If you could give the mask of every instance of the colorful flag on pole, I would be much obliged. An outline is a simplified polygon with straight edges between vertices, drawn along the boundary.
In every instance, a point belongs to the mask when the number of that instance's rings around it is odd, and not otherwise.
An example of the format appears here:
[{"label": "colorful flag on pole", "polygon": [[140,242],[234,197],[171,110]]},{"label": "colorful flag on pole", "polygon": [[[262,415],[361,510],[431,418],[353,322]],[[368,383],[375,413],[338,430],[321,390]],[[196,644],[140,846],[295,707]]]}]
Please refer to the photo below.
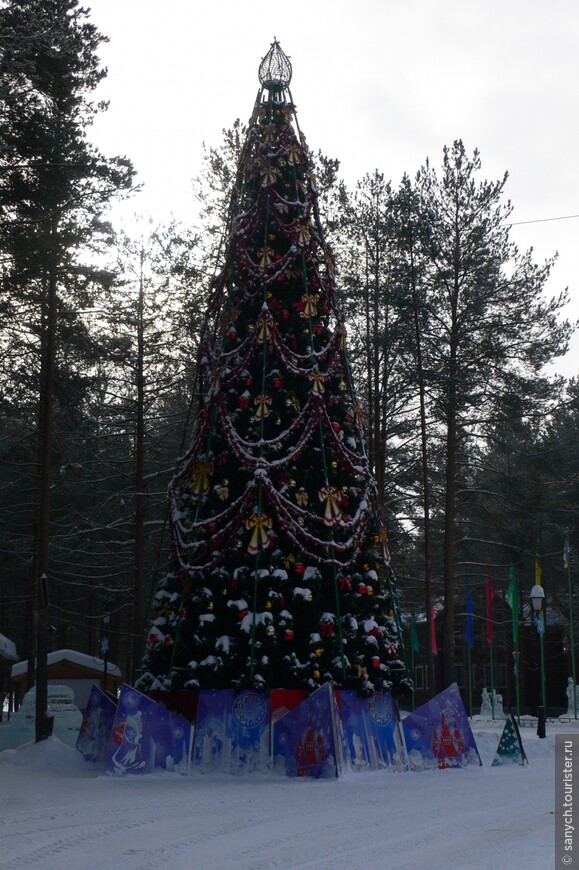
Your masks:
[{"label": "colorful flag on pole", "polygon": [[431,598],[430,603],[430,607],[431,621],[430,628],[430,638],[431,648],[432,654],[436,656],[438,652],[435,623],[435,616],[436,616],[434,603]]},{"label": "colorful flag on pole", "polygon": [[468,579],[467,580],[466,609],[467,616],[466,621],[466,626],[465,639],[470,649],[472,650],[474,646],[474,636],[473,632],[474,618],[474,611],[472,595],[469,584]]},{"label": "colorful flag on pole", "polygon": [[539,554],[537,553],[535,557],[535,584],[541,586],[542,586],[542,569]]},{"label": "colorful flag on pole", "polygon": [[486,609],[487,631],[487,644],[491,645],[493,642],[493,611],[492,604],[494,596],[494,592],[493,583],[488,566],[487,564],[486,585]]},{"label": "colorful flag on pole", "polygon": [[570,551],[569,538],[566,536],[564,540],[563,553],[563,565],[567,570],[570,566]]},{"label": "colorful flag on pole", "polygon": [[516,644],[518,640],[519,626],[519,616],[518,595],[517,574],[516,567],[512,564],[509,569],[509,583],[506,594],[507,602],[512,612],[512,635],[514,643]]}]

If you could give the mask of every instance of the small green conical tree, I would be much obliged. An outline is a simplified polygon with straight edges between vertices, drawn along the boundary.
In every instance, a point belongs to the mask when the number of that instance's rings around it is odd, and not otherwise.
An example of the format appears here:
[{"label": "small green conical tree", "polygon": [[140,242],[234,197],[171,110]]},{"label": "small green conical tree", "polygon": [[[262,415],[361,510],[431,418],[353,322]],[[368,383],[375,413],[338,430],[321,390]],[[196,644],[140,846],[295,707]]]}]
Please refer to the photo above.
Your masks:
[{"label": "small green conical tree", "polygon": [[301,688],[311,692],[327,681],[365,693],[402,688],[406,683],[392,572],[374,479],[370,473],[364,444],[362,411],[354,392],[346,352],[346,328],[334,302],[335,281],[333,257],[324,240],[317,209],[316,185],[304,138],[298,131],[289,85],[292,73],[289,61],[275,40],[260,66],[260,89],[239,164],[228,224],[228,240],[221,271],[215,281],[199,355],[199,381],[203,395],[190,448],[169,488],[173,562],[160,582],[152,606],[152,622],[138,688],[145,691],[197,688]]}]

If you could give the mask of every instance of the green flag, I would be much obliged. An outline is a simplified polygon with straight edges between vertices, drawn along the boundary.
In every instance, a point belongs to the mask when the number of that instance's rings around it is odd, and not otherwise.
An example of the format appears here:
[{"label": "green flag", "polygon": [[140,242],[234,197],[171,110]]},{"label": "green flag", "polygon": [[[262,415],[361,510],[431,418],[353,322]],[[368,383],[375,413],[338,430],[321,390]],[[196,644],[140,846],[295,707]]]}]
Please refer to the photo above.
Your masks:
[{"label": "green flag", "polygon": [[412,651],[417,654],[420,650],[419,640],[416,625],[413,621],[410,626],[411,644]]},{"label": "green flag", "polygon": [[516,644],[518,640],[519,626],[518,589],[516,571],[516,567],[511,564],[509,571],[509,583],[506,595],[507,602],[512,611],[512,632],[513,640]]}]

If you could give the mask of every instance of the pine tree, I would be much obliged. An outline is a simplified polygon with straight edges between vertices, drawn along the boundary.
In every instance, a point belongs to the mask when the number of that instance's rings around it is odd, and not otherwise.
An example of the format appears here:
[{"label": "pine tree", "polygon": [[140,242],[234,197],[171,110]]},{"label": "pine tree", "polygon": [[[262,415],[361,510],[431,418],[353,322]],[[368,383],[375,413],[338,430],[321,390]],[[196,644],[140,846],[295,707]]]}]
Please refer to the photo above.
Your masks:
[{"label": "pine tree", "polygon": [[568,298],[566,291],[548,299],[544,292],[553,259],[541,265],[534,263],[531,250],[521,253],[511,240],[508,219],[513,207],[503,196],[508,175],[497,181],[480,180],[481,160],[477,150],[470,156],[460,139],[445,149],[440,177],[428,161],[417,175],[414,189],[419,204],[416,224],[420,229],[416,253],[421,263],[425,311],[422,339],[424,369],[427,374],[428,415],[444,445],[444,524],[442,566],[444,582],[444,612],[442,653],[444,685],[456,681],[456,627],[455,623],[456,567],[461,556],[460,503],[469,477],[473,451],[516,396],[537,410],[552,400],[550,396],[561,387],[559,382],[542,374],[547,364],[566,351],[572,325],[559,318]]},{"label": "pine tree", "polygon": [[157,689],[294,687],[312,691],[327,681],[368,693],[407,685],[399,641],[399,625],[386,532],[381,520],[376,484],[370,473],[363,437],[361,408],[355,396],[346,354],[346,328],[335,303],[334,259],[323,237],[317,206],[317,189],[304,137],[298,132],[290,89],[291,65],[275,40],[260,66],[261,87],[241,154],[228,222],[228,242],[221,271],[215,280],[199,354],[199,384],[203,395],[190,448],[169,488],[173,558],[154,596],[143,673],[136,686],[146,691]]},{"label": "pine tree", "polygon": [[[15,380],[8,374],[9,389],[32,390],[37,419],[37,458],[36,505],[27,515],[35,518],[32,576],[39,616],[36,620],[36,739],[43,739],[47,728],[46,619],[42,580],[51,571],[52,469],[55,450],[54,425],[62,395],[75,389],[79,399],[86,397],[69,352],[81,346],[87,353],[91,342],[77,340],[88,333],[77,308],[88,306],[93,290],[101,285],[99,270],[85,264],[82,257],[102,236],[101,210],[117,195],[132,188],[133,168],[125,158],[106,158],[90,145],[86,135],[96,113],[106,106],[90,103],[89,96],[107,73],[101,68],[96,52],[102,38],[76,0],[13,0],[0,5],[0,116],[2,120],[2,149],[0,155],[0,247],[3,265],[0,304],[5,317],[1,323],[0,341],[3,351],[22,369]],[[12,328],[18,316],[18,331]]]}]

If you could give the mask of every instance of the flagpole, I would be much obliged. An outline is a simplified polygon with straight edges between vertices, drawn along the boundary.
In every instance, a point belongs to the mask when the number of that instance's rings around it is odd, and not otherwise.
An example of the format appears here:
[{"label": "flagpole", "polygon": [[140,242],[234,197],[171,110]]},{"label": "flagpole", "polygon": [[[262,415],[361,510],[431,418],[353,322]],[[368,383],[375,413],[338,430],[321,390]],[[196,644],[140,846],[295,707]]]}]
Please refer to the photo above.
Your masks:
[{"label": "flagpole", "polygon": [[414,666],[414,639],[412,636],[412,626],[410,626],[410,666],[412,669],[412,712],[414,713],[415,706],[416,688],[416,669]]},{"label": "flagpole", "polygon": [[[541,680],[542,702],[544,710],[546,715],[547,710],[546,703],[546,692],[545,669],[544,642],[543,632],[540,635],[540,645],[541,667]],[[543,611],[541,613],[544,621]]]},{"label": "flagpole", "polygon": [[495,718],[495,701],[494,678],[493,643],[493,610],[492,605],[494,594],[493,582],[490,573],[489,565],[487,560],[486,575],[486,607],[487,629],[487,643],[490,649],[490,669],[491,691],[491,709],[493,722]]},{"label": "flagpole", "polygon": [[491,642],[489,646],[490,648],[490,672],[491,694],[491,704],[492,718],[494,722],[495,716],[495,701],[494,678],[494,673],[493,650],[493,643]]},{"label": "flagpole", "polygon": [[416,679],[415,672],[415,658],[414,647],[411,642],[411,665],[413,685],[411,705],[412,707],[412,712],[414,712],[415,708]]},{"label": "flagpole", "polygon": [[465,638],[467,649],[467,683],[468,701],[469,715],[472,719],[472,675],[471,652],[474,645],[473,623],[474,619],[472,595],[470,589],[469,577],[466,575],[466,625]]},{"label": "flagpole", "polygon": [[569,542],[567,536],[564,541],[564,564],[567,568],[569,597],[569,628],[572,670],[573,692],[573,702],[574,718],[577,719],[576,678],[575,656],[574,647],[574,624],[573,601],[573,593],[571,575],[569,553]]},{"label": "flagpole", "polygon": [[514,654],[515,658],[515,679],[516,701],[516,707],[517,721],[520,725],[520,687],[519,664],[520,655],[518,647],[518,637],[515,643],[515,650]]},{"label": "flagpole", "polygon": [[430,622],[430,627],[429,650],[430,650],[429,659],[432,663],[432,684],[433,692],[435,689],[435,668],[434,657],[438,656],[438,651],[436,635],[436,628],[435,619],[436,615],[435,610],[435,606],[432,598],[430,598],[429,606]]},{"label": "flagpole", "polygon": [[512,634],[514,646],[514,650],[513,654],[515,662],[514,667],[516,698],[517,719],[520,725],[520,663],[519,640],[519,595],[517,571],[515,565],[511,565],[509,569],[509,582],[506,595],[507,601],[512,613]]},{"label": "flagpole", "polygon": [[413,611],[413,619],[410,625],[410,637],[411,659],[412,676],[413,684],[412,699],[411,703],[412,707],[412,712],[414,712],[416,703],[416,678],[415,655],[420,649],[416,623],[416,615]]},{"label": "flagpole", "polygon": [[[537,616],[536,622],[540,640],[540,654],[541,676],[540,674],[542,704],[545,717],[547,712],[546,701],[546,688],[545,667],[544,644],[544,633],[546,629],[546,601],[544,591],[543,592],[543,607]],[[535,584],[542,588],[542,568],[539,553],[535,554]]]},{"label": "flagpole", "polygon": [[473,714],[472,709],[472,685],[471,662],[471,650],[469,645],[467,642],[467,680],[468,702],[469,716],[471,719]]}]

